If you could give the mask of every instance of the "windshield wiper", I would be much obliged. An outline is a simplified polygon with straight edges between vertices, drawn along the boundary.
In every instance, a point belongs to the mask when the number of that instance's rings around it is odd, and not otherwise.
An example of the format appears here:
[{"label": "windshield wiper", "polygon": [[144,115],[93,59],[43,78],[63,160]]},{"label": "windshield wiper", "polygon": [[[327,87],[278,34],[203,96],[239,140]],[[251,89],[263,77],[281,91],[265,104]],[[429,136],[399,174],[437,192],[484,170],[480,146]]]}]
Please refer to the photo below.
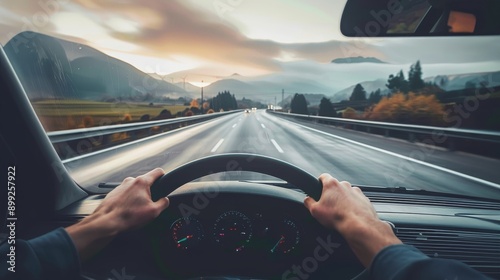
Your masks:
[{"label": "windshield wiper", "polygon": [[116,182],[108,182],[106,183],[100,183],[98,184],[98,188],[107,189],[113,189],[119,186],[122,183]]},{"label": "windshield wiper", "polygon": [[428,194],[428,191],[421,189],[416,189],[399,186],[393,187],[373,186],[360,185],[356,185],[352,185],[358,187],[363,191],[375,191],[375,192],[379,191],[395,193],[418,193],[420,192]]}]

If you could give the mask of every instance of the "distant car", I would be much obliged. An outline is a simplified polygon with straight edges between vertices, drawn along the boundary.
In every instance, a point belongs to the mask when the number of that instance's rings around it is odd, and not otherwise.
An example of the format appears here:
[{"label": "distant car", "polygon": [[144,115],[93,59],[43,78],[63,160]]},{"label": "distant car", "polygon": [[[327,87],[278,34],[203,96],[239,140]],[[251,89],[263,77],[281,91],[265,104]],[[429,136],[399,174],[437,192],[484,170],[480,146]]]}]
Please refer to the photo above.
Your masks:
[{"label": "distant car", "polygon": [[250,110],[249,109],[245,109],[245,113],[250,113]]},{"label": "distant car", "polygon": [[257,111],[257,108],[253,107],[252,110],[253,112]]}]

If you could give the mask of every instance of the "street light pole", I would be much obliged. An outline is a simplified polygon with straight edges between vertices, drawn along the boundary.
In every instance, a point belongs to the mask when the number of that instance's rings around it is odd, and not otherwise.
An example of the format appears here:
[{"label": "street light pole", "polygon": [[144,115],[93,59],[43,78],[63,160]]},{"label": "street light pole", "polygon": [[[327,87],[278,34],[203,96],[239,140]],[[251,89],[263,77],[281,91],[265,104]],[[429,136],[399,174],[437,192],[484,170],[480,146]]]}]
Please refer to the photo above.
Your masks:
[{"label": "street light pole", "polygon": [[201,95],[201,105],[200,103],[201,107],[201,111],[202,115],[204,113],[203,110],[204,112],[203,105],[203,80],[202,80]]}]

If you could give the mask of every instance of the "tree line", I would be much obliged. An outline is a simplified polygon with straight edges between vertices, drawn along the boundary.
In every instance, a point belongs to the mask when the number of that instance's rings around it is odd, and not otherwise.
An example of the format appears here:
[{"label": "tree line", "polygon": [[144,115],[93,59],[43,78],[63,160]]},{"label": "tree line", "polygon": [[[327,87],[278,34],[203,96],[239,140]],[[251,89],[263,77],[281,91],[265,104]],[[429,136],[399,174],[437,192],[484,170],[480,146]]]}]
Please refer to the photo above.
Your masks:
[{"label": "tree line", "polygon": [[[361,84],[356,84],[347,102],[355,102],[365,104],[360,106],[366,106],[364,113],[358,113],[355,109],[348,107],[339,115],[345,118],[353,118],[384,121],[389,121],[405,123],[413,123],[433,125],[442,125],[441,119],[444,113],[443,106],[436,97],[434,93],[436,89],[435,85],[429,83],[425,83],[422,77],[423,73],[420,60],[410,66],[407,80],[402,70],[395,74],[389,75],[386,86],[391,91],[387,96],[383,96],[380,89],[373,91],[368,94]],[[309,114],[307,101],[303,95],[296,93],[291,102],[291,112],[298,114]],[[328,98],[324,97],[320,102],[318,110],[318,116],[335,117],[339,116],[332,103]],[[471,83],[468,87],[474,87]]]}]

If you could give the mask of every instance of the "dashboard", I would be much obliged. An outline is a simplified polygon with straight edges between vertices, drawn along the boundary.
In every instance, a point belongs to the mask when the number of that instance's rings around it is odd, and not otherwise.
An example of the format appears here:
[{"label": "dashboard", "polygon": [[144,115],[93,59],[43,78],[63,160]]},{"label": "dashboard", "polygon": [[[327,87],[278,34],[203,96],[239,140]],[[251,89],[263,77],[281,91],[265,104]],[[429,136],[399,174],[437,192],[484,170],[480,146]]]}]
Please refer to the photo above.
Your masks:
[{"label": "dashboard", "polygon": [[[305,195],[291,190],[276,190],[276,195],[280,192],[280,199],[269,193],[271,186],[260,186],[267,189],[264,195],[254,188],[252,193],[239,193],[243,189],[248,189],[250,183],[232,182],[230,186],[226,185],[223,192],[213,191],[223,186],[218,183],[191,184],[189,193],[177,194],[173,193],[170,197],[171,204],[149,228],[151,235],[151,246],[155,258],[163,271],[167,278],[219,275],[248,276],[267,278],[291,279],[300,275],[309,277],[316,276],[319,280],[321,275],[334,275],[340,273],[354,277],[364,269],[352,253],[343,238],[338,234],[327,230],[314,220],[302,204]],[[285,191],[289,196],[282,196]]]},{"label": "dashboard", "polygon": [[[142,229],[119,235],[98,255],[82,267],[84,273],[91,279],[114,279],[125,275],[139,279],[352,279],[365,270],[356,258],[346,242],[338,233],[326,229],[317,222],[303,205],[304,193],[272,182],[232,182],[198,182],[186,184],[169,195],[170,205],[155,221]],[[455,259],[463,262],[493,278],[500,278],[500,205],[494,201],[416,193],[402,193],[365,188],[364,192],[372,202],[380,218],[393,224],[395,233],[404,243],[415,246],[428,256]],[[66,226],[93,212],[103,199],[104,195],[93,195],[59,212],[58,226]]]}]

